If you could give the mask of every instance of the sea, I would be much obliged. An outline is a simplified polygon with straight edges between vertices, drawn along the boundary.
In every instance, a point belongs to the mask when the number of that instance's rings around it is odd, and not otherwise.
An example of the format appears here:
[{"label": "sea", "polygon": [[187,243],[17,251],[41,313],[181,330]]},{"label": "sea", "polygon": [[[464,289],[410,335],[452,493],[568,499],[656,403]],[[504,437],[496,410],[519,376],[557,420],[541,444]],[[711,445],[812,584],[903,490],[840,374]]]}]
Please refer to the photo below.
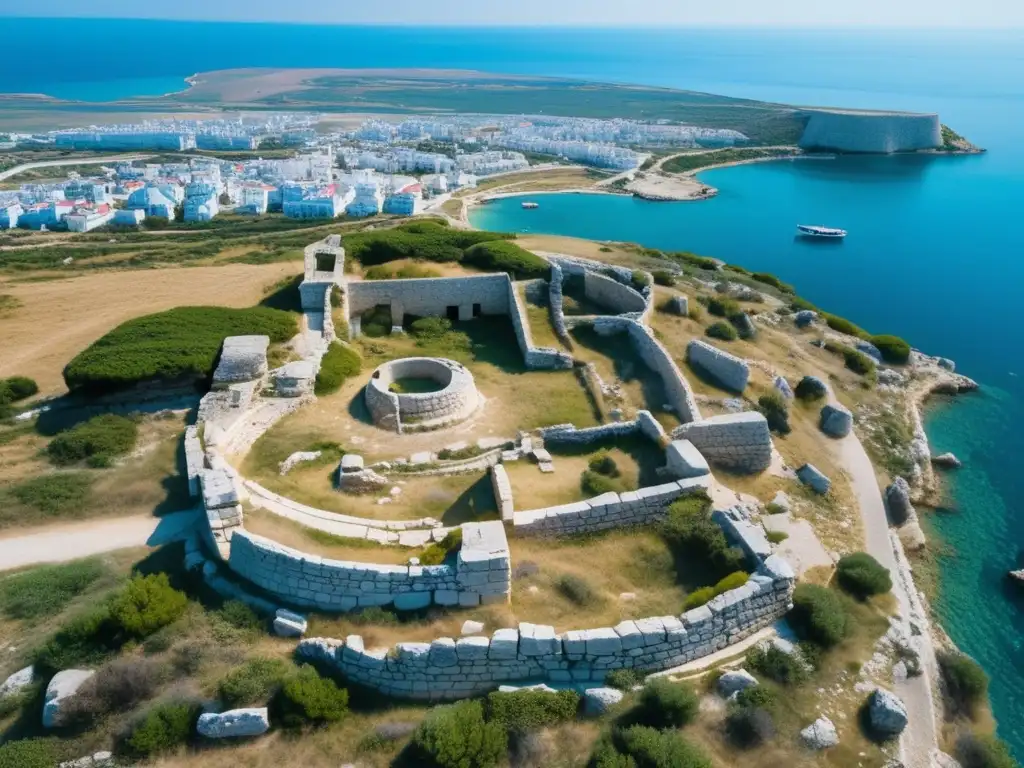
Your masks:
[{"label": "sea", "polygon": [[[1024,589],[1007,581],[1005,572],[1024,563],[1024,336],[1019,325],[1024,285],[1024,30],[949,30],[670,28],[472,28],[304,25],[0,18],[0,92],[29,92],[93,102],[181,91],[186,77],[198,71],[238,67],[444,67],[675,87],[792,104],[938,112],[945,123],[989,151],[983,155],[955,157],[874,157],[774,162],[709,171],[700,178],[721,190],[711,201],[657,204],[624,197],[546,194],[537,210],[524,211],[515,198],[477,208],[472,221],[481,228],[639,242],[653,247],[693,251],[780,276],[811,301],[876,333],[896,333],[930,354],[946,356],[982,385],[980,393],[934,403],[925,422],[935,452],[954,451],[965,467],[948,475],[948,504],[927,517],[940,567],[939,595],[934,607],[953,640],[988,671],[999,734],[1024,762]],[[792,236],[797,222],[842,227],[851,232],[843,243],[802,243]]]}]

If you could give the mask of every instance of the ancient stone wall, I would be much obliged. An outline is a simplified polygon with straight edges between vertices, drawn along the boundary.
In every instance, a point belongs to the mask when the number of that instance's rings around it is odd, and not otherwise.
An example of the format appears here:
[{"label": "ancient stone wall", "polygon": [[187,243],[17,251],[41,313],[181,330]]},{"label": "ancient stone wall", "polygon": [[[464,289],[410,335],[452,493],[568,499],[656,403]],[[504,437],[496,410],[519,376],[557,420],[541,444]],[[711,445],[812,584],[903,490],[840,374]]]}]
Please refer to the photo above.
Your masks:
[{"label": "ancient stone wall", "polygon": [[720,415],[678,427],[672,432],[673,439],[687,439],[713,464],[736,472],[753,473],[767,469],[771,462],[772,445],[770,431],[764,416],[758,412],[743,412],[745,413]]},{"label": "ancient stone wall", "polygon": [[586,428],[577,428],[571,424],[563,424],[541,428],[539,431],[546,444],[579,445],[587,445],[606,441],[634,434],[640,430],[637,420],[605,424]]},{"label": "ancient stone wall", "polygon": [[643,313],[646,308],[646,303],[642,294],[630,287],[609,276],[586,269],[584,273],[584,291],[587,298],[596,303],[611,310],[614,314],[637,313]]},{"label": "ancient stone wall", "polygon": [[[429,429],[451,424],[468,418],[478,406],[479,398],[472,375],[465,367],[454,361],[438,358],[413,357],[400,359],[383,364],[375,370],[365,388],[364,399],[375,423],[379,426],[401,432],[413,429]],[[389,388],[395,382],[405,378],[429,379],[438,383],[439,389],[433,392],[415,393],[392,393]],[[397,408],[397,424],[395,418],[395,408]]]},{"label": "ancient stone wall", "polygon": [[514,284],[506,278],[507,282],[507,297],[509,309],[509,314],[526,366],[531,369],[543,370],[558,369],[570,369],[573,365],[573,359],[568,353],[552,348],[534,346],[529,329],[529,323],[527,315]]},{"label": "ancient stone wall", "polygon": [[682,615],[624,621],[615,626],[556,634],[551,626],[520,623],[517,629],[499,629],[490,637],[439,638],[431,643],[400,643],[393,649],[366,649],[360,635],[349,636],[345,641],[317,638],[302,640],[297,649],[299,657],[331,666],[348,679],[395,697],[425,700],[452,700],[479,695],[508,682],[546,680],[555,683],[602,682],[610,670],[629,668],[650,672],[672,668],[714,653],[745,638],[774,622],[790,608],[795,574],[785,561],[774,555],[761,564],[748,583]]},{"label": "ancient stone wall", "polygon": [[727,389],[736,392],[742,392],[748,384],[750,372],[748,364],[744,360],[699,339],[692,339],[687,346],[687,359],[689,363],[709,375]]},{"label": "ancient stone wall", "polygon": [[199,435],[199,429],[197,425],[186,426],[184,438],[184,450],[189,493],[192,498],[199,498],[201,494],[200,475],[205,465],[205,459],[204,450]]},{"label": "ancient stone wall", "polygon": [[[508,314],[510,310],[507,286],[510,282],[508,276],[503,274],[444,278],[424,278],[349,282],[347,286],[350,317],[358,315],[378,305],[390,305],[393,325],[401,325],[404,314],[420,316],[447,316],[450,307],[455,307],[460,320],[471,320],[476,314],[493,315]],[[478,312],[474,312],[474,305],[479,305]]]},{"label": "ancient stone wall", "polygon": [[941,130],[938,114],[925,114],[814,110],[810,112],[810,117],[800,141],[800,146],[806,149],[866,153],[890,153],[935,148],[942,144]]},{"label": "ancient stone wall", "polygon": [[234,572],[288,604],[328,611],[345,611],[371,606],[393,605],[398,610],[420,609],[432,604],[472,606],[507,601],[510,591],[510,557],[502,522],[463,524],[463,544],[455,563],[435,566],[401,566],[331,560],[292,549],[242,530],[235,531],[231,539],[229,565]]},{"label": "ancient stone wall", "polygon": [[561,267],[557,264],[552,264],[549,286],[548,299],[549,311],[553,328],[557,337],[571,348],[571,341],[566,324],[563,307],[563,275]]},{"label": "ancient stone wall", "polygon": [[304,278],[300,286],[301,308],[305,310],[321,311],[324,306],[325,293],[328,297],[332,286],[343,282],[345,252],[340,243],[340,235],[332,235],[308,246],[304,249]]},{"label": "ancient stone wall", "polygon": [[502,521],[509,521],[513,519],[514,508],[512,488],[506,471],[503,465],[497,464],[490,467],[490,475],[493,493]]},{"label": "ancient stone wall", "polygon": [[647,524],[664,518],[668,506],[681,497],[708,492],[711,484],[711,475],[697,477],[621,493],[607,493],[585,501],[541,509],[518,511],[513,514],[513,531],[515,536],[555,536],[588,533],[616,528]]}]

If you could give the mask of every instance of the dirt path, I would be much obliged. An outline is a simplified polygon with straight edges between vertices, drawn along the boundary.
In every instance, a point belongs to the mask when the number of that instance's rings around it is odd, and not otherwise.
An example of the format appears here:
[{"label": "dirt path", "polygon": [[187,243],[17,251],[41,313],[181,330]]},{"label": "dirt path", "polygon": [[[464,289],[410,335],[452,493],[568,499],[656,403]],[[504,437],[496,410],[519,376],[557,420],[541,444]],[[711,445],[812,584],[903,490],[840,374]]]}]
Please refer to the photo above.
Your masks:
[{"label": "dirt path", "polygon": [[124,154],[99,157],[76,158],[22,164],[0,172],[0,181],[7,179],[29,170],[46,167],[87,165],[100,164],[111,162],[121,162],[145,159],[151,156],[150,154]]},{"label": "dirt path", "polygon": [[12,536],[0,538],[0,571],[16,569],[35,564],[63,562],[127,548],[143,546],[155,547],[180,539],[198,520],[198,513],[195,509],[169,514],[159,518],[147,515],[101,520],[94,520],[22,531]]}]

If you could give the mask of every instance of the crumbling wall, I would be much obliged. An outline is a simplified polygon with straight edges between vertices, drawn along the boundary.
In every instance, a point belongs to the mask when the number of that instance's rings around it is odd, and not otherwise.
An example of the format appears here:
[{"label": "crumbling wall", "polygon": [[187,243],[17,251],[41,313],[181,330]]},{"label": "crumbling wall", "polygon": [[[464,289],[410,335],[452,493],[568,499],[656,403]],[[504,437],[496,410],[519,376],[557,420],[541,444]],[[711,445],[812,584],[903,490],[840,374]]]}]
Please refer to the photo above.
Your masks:
[{"label": "crumbling wall", "polygon": [[701,340],[692,339],[687,346],[687,359],[690,364],[709,375],[727,389],[736,392],[742,392],[746,387],[749,381],[750,371],[746,361]]},{"label": "crumbling wall", "polygon": [[743,412],[745,413],[720,415],[678,427],[672,432],[673,439],[688,439],[711,464],[737,472],[754,473],[767,469],[771,462],[772,446],[770,431],[765,417],[760,412]]}]

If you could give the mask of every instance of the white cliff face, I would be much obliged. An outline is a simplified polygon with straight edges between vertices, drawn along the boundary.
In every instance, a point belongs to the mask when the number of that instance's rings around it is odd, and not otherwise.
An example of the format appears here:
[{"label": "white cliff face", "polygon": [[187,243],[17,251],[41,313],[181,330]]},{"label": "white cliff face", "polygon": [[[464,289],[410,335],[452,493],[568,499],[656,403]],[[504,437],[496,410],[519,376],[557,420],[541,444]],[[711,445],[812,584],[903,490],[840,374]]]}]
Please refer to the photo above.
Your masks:
[{"label": "white cliff face", "polygon": [[942,144],[940,122],[937,114],[922,114],[813,110],[799,145],[805,149],[860,153],[891,153],[936,148]]}]

